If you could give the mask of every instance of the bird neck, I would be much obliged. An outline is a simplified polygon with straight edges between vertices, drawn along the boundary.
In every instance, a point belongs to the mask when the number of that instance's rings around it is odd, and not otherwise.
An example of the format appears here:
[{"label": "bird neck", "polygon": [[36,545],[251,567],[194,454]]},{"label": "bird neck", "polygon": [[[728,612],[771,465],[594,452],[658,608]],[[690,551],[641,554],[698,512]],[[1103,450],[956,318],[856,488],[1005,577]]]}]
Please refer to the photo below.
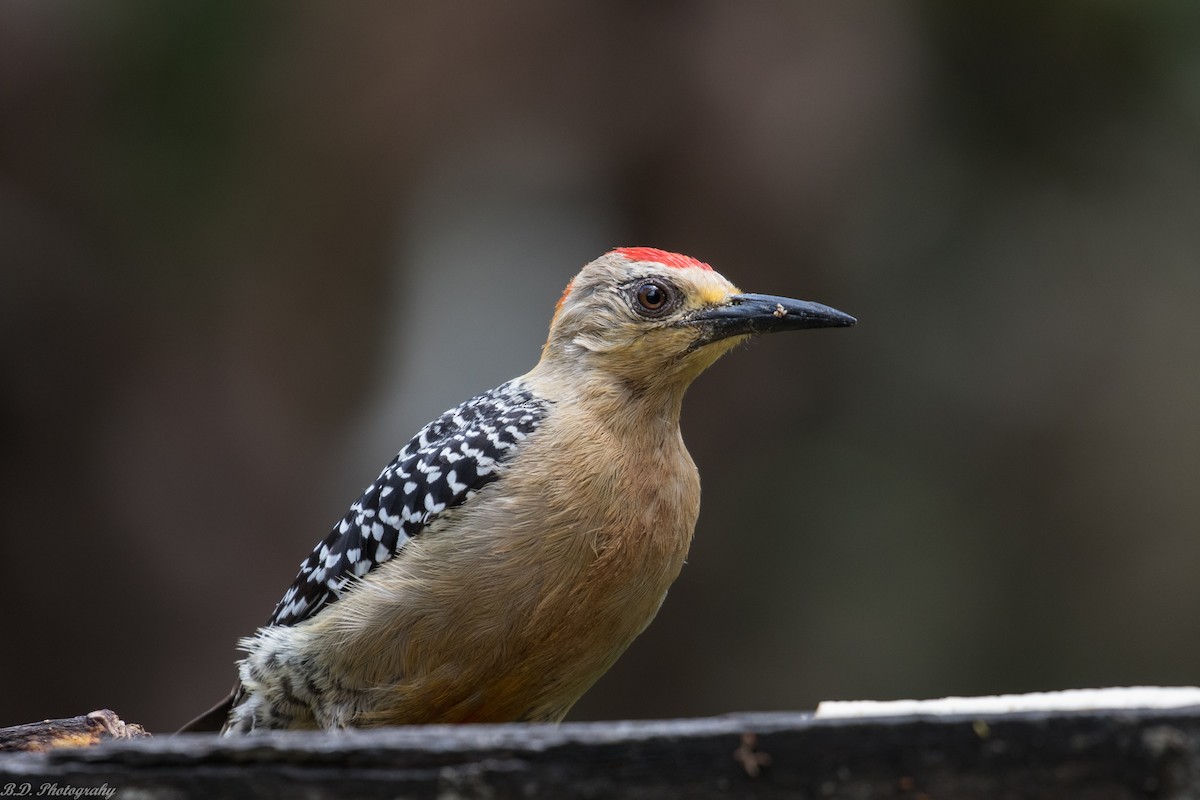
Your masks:
[{"label": "bird neck", "polygon": [[552,401],[577,408],[603,424],[605,428],[618,434],[623,431],[641,437],[658,433],[677,435],[683,397],[692,379],[676,375],[663,376],[663,380],[638,380],[600,369],[582,369],[575,365],[566,366],[544,358],[525,378],[534,390]]}]

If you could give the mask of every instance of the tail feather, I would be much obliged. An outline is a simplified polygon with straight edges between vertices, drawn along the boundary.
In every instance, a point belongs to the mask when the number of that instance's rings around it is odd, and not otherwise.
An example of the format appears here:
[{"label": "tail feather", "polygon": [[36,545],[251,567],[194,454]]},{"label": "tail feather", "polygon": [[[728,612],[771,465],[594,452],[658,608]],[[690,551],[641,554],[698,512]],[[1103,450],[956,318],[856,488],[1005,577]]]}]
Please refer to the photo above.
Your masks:
[{"label": "tail feather", "polygon": [[192,720],[179,729],[178,733],[215,732],[220,732],[224,727],[235,704],[239,687],[235,687],[230,693],[217,704]]}]

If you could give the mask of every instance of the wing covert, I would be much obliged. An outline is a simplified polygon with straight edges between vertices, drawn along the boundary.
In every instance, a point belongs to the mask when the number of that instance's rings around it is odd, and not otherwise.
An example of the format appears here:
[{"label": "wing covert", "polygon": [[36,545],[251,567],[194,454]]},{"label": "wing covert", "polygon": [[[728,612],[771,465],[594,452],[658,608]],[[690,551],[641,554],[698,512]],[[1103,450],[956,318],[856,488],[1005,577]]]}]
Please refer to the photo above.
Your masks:
[{"label": "wing covert", "polygon": [[470,499],[483,487],[498,478],[497,467],[515,451],[521,441],[538,428],[547,411],[548,402],[537,397],[517,379],[470,399],[425,426],[408,442],[301,565],[299,574],[276,606],[268,625],[293,625],[308,618],[352,588],[351,583],[394,556],[410,538],[419,534],[437,515]]}]

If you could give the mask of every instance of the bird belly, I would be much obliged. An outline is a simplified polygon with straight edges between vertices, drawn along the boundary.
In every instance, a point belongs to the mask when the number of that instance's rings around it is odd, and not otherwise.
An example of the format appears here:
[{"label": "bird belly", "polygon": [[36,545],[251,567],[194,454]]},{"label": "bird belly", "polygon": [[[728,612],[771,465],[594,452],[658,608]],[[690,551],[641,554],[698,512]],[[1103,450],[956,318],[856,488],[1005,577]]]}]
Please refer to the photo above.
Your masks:
[{"label": "bird belly", "polygon": [[[509,486],[506,495],[489,497],[483,491],[470,508],[454,515],[444,530],[430,530],[408,543],[401,557],[380,566],[336,603],[309,622],[315,635],[329,638],[311,651],[333,656],[327,671],[339,675],[351,699],[353,726],[397,724],[561,719],[581,695],[603,674],[653,618],[682,565],[694,525],[696,508],[669,516],[620,503],[588,519],[554,513],[555,506],[579,507],[544,495],[535,503],[523,503]],[[544,510],[537,518],[521,513],[523,506]]]},{"label": "bird belly", "polygon": [[[294,701],[298,685],[312,688],[311,717],[318,727],[560,719],[652,620],[682,566],[698,514],[700,482],[676,428],[656,446],[631,447],[599,436],[569,453],[540,443],[552,441],[553,418],[529,442],[518,463],[468,502],[448,512],[313,617],[288,629],[263,628],[248,661],[257,663],[260,680],[275,668],[291,682],[273,694]],[[308,725],[301,708],[287,714]]]}]

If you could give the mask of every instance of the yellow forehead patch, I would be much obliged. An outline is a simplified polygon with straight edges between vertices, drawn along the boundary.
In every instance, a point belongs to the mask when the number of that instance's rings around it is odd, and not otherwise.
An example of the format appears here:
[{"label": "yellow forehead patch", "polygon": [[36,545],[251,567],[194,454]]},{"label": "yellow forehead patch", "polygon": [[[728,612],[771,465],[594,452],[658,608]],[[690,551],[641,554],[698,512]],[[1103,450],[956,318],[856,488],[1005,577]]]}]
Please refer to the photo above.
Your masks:
[{"label": "yellow forehead patch", "polygon": [[729,295],[739,293],[738,289],[717,273],[712,272],[700,275],[700,280],[696,280],[693,295],[700,305],[706,306],[723,304]]},{"label": "yellow forehead patch", "polygon": [[723,288],[708,286],[700,287],[697,297],[705,305],[716,305],[724,302],[731,292]]}]

